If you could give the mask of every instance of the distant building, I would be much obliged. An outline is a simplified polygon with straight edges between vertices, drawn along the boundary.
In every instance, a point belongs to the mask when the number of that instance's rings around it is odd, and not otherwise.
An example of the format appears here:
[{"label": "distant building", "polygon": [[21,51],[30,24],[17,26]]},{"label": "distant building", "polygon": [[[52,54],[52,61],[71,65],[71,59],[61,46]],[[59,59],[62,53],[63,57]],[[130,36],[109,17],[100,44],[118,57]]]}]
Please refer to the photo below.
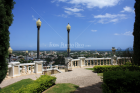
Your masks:
[{"label": "distant building", "polygon": [[45,56],[46,55],[46,51],[44,51]]}]

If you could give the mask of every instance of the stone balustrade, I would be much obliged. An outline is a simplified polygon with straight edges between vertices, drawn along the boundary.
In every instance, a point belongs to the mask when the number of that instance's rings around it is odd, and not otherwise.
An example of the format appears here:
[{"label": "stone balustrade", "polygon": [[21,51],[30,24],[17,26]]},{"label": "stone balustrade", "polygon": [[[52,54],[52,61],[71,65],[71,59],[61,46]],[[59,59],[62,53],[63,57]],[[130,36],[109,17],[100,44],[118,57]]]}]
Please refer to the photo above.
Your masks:
[{"label": "stone balustrade", "polygon": [[[8,64],[8,68],[6,78],[4,79],[12,78],[18,76],[33,74],[42,74],[44,70],[45,69],[49,70],[53,70],[55,67],[55,70],[58,70],[58,72],[62,72],[58,69],[65,69],[65,72],[66,70],[65,68],[67,67],[64,65],[58,65],[52,66],[52,68],[49,66],[43,66],[43,61],[34,61],[34,63],[24,63],[20,64],[20,62],[12,62]],[[78,57],[78,59],[66,58],[65,61],[66,61],[65,63],[69,62],[67,68],[69,70],[71,69],[72,71],[72,68],[81,67],[92,67],[96,65],[122,65],[126,63],[124,62],[131,62],[129,58],[127,57],[117,57],[116,59],[110,58],[92,58]]]}]

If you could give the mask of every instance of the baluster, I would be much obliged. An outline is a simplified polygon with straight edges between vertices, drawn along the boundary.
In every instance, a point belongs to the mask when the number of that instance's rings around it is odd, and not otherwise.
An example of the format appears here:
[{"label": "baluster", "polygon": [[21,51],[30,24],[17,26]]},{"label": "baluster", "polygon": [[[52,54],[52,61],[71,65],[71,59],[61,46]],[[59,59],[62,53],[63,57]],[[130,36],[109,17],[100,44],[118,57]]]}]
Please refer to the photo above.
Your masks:
[{"label": "baluster", "polygon": [[6,78],[9,78],[9,70],[8,68]]},{"label": "baluster", "polygon": [[109,65],[111,65],[111,59],[109,59]]},{"label": "baluster", "polygon": [[22,67],[22,75],[26,74],[25,71],[25,67],[23,65]]},{"label": "baluster", "polygon": [[28,64],[26,67],[27,71],[26,74],[29,74],[29,70],[28,66],[29,68]]},{"label": "baluster", "polygon": [[75,62],[75,68],[76,66],[76,60]]},{"label": "baluster", "polygon": [[87,61],[87,67],[88,65],[88,59]]},{"label": "baluster", "polygon": [[93,60],[94,64],[95,67],[95,60]]},{"label": "baluster", "polygon": [[101,64],[101,58],[100,60],[100,66]]},{"label": "baluster", "polygon": [[31,68],[31,74],[33,74],[33,66],[32,64],[30,70]]},{"label": "baluster", "polygon": [[104,64],[104,58],[103,60],[103,66]]},{"label": "baluster", "polygon": [[98,59],[97,61],[97,66],[98,64]]},{"label": "baluster", "polygon": [[90,67],[91,65],[91,59],[90,61]]},{"label": "baluster", "polygon": [[107,58],[106,61],[106,65],[108,65],[107,62]]}]

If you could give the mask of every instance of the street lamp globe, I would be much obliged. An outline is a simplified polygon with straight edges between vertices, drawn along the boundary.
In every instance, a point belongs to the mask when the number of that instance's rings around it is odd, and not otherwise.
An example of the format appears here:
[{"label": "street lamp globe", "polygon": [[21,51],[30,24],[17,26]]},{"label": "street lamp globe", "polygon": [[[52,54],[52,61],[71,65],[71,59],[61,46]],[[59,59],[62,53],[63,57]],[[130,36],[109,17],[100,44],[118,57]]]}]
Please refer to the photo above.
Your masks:
[{"label": "street lamp globe", "polygon": [[9,54],[12,54],[12,50],[13,51],[11,47],[10,46],[8,50]]},{"label": "street lamp globe", "polygon": [[41,23],[40,19],[39,17],[36,23],[37,26],[41,26],[42,21]]},{"label": "street lamp globe", "polygon": [[26,51],[26,54],[28,54],[28,51]]},{"label": "street lamp globe", "polygon": [[70,31],[71,27],[69,24],[69,22],[66,28],[67,28],[67,31]]}]

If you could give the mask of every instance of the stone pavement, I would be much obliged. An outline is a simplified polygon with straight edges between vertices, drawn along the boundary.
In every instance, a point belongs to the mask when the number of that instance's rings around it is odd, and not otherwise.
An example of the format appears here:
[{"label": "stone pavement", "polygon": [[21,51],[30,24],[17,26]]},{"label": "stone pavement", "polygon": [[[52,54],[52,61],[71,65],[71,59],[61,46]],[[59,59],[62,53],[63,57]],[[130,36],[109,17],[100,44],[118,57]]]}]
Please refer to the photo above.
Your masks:
[{"label": "stone pavement", "polygon": [[[74,68],[72,71],[68,72],[61,73],[57,74],[54,74],[57,78],[55,83],[57,84],[60,83],[71,83],[79,86],[79,88],[74,92],[77,93],[102,93],[101,84],[103,83],[100,78],[100,76],[96,75],[98,74],[91,71],[92,70],[87,70],[83,68]],[[40,77],[41,73],[40,75],[33,74],[35,75],[30,75],[22,76],[18,77],[5,80],[0,84],[1,89],[2,88],[16,82],[21,80],[23,79],[32,78],[30,79],[36,80],[36,77]]]}]

